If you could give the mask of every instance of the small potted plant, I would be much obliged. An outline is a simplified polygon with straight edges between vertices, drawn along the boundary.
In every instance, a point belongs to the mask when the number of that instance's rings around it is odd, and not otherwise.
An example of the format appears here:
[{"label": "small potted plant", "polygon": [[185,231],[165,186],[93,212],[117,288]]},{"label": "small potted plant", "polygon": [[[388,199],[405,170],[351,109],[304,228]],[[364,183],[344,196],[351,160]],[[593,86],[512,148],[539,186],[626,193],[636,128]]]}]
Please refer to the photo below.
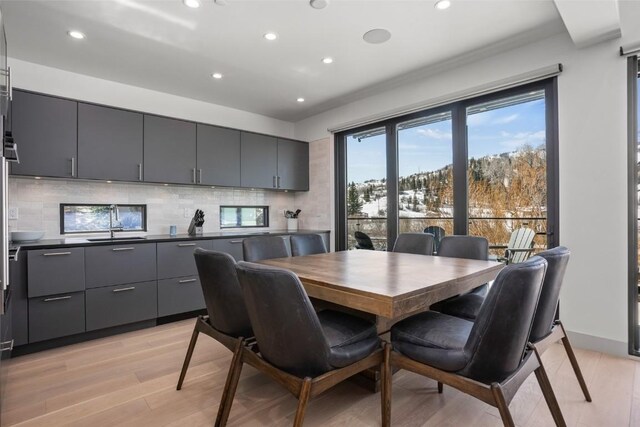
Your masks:
[{"label": "small potted plant", "polygon": [[284,215],[287,220],[287,231],[291,232],[293,231],[297,231],[298,229],[298,216],[301,211],[302,210],[298,209],[294,212],[294,211],[285,210]]}]

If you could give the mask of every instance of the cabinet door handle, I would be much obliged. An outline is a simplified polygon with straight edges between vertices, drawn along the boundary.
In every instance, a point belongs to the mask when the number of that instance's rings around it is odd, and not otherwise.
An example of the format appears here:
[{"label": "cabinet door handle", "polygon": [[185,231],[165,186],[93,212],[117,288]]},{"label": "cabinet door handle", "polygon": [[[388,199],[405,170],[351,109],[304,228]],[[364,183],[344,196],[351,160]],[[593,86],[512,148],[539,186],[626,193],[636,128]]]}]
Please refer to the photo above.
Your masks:
[{"label": "cabinet door handle", "polygon": [[273,176],[273,185],[272,183],[273,188],[276,188],[276,176]]},{"label": "cabinet door handle", "polygon": [[63,300],[67,300],[72,298],[72,296],[68,295],[69,296],[56,297],[50,298],[46,298],[42,301],[47,302],[58,301]]},{"label": "cabinet door handle", "polygon": [[131,286],[133,287],[121,288],[112,290],[113,293],[129,291],[135,290],[135,286]]},{"label": "cabinet door handle", "polygon": [[142,173],[142,165],[140,162],[138,165],[138,180],[141,181],[143,180]]},{"label": "cabinet door handle", "polygon": [[2,342],[0,342],[0,352],[11,351],[13,350],[14,344],[14,340],[12,339],[13,340]]},{"label": "cabinet door handle", "polygon": [[115,252],[122,251],[132,251],[136,248],[132,247],[124,247],[120,248],[114,248],[111,250]]},{"label": "cabinet door handle", "polygon": [[202,184],[202,169],[198,169],[198,183]]},{"label": "cabinet door handle", "polygon": [[197,183],[196,178],[196,168],[193,168],[192,171],[192,181],[193,183]]},{"label": "cabinet door handle", "polygon": [[280,188],[280,176],[277,176],[277,188]]},{"label": "cabinet door handle", "polygon": [[194,279],[189,279],[179,280],[178,284],[179,283],[182,284],[187,283],[191,283],[196,281],[195,277]]},{"label": "cabinet door handle", "polygon": [[243,240],[230,240],[229,243],[234,244],[238,244],[243,242]]},{"label": "cabinet door handle", "polygon": [[58,256],[71,255],[71,252],[58,252],[56,253],[47,253],[41,254],[44,256]]},{"label": "cabinet door handle", "polygon": [[75,165],[75,157],[72,157],[71,160],[71,177],[75,177],[76,174],[75,173],[76,166]]},{"label": "cabinet door handle", "polygon": [[189,247],[196,246],[196,243],[182,243],[177,245],[179,247]]}]

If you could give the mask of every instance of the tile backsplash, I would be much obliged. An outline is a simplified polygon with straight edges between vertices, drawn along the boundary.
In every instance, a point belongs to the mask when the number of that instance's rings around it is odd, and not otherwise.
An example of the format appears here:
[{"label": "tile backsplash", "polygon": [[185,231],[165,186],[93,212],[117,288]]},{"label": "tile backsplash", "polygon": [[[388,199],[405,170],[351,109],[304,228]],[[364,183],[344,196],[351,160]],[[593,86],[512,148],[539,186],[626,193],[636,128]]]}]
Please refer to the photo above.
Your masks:
[{"label": "tile backsplash", "polygon": [[266,205],[270,207],[269,229],[286,229],[286,220],[283,216],[283,210],[295,210],[295,193],[290,193],[259,190],[180,186],[145,184],[117,183],[67,180],[56,180],[10,177],[9,184],[9,208],[18,208],[18,219],[9,219],[9,230],[45,230],[45,238],[60,238],[59,210],[60,203],[147,204],[147,221],[149,234],[169,234],[169,225],[177,225],[178,234],[186,233],[192,216],[197,208],[205,212],[204,232],[219,232],[219,215],[220,205]]}]

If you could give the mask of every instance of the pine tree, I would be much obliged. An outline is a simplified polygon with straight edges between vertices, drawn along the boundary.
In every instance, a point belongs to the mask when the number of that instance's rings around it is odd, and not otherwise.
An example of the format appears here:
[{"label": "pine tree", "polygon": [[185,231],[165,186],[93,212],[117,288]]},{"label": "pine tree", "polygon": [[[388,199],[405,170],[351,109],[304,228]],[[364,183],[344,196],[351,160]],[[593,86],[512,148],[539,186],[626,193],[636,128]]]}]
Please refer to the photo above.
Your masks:
[{"label": "pine tree", "polygon": [[362,201],[360,201],[359,194],[356,186],[354,182],[349,185],[347,199],[347,204],[348,216],[352,216],[356,215],[360,213],[363,205]]}]

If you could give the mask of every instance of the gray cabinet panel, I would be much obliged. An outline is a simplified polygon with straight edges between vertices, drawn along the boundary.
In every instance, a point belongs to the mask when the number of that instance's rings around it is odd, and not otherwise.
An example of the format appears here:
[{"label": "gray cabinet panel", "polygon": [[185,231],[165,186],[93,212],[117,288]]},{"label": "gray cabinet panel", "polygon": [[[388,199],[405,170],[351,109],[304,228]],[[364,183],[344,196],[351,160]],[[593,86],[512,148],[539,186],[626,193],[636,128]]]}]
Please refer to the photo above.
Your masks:
[{"label": "gray cabinet panel", "polygon": [[279,177],[278,188],[282,189],[308,191],[309,187],[309,146],[307,143],[289,140],[278,139],[278,164],[277,168]]},{"label": "gray cabinet panel", "polygon": [[242,238],[236,238],[234,239],[217,239],[213,240],[213,250],[227,253],[233,256],[236,261],[243,261],[243,255]]},{"label": "gray cabinet panel", "polygon": [[139,113],[87,104],[78,103],[78,178],[130,181],[142,181],[143,146],[143,115]]},{"label": "gray cabinet panel", "polygon": [[196,155],[196,124],[189,122],[161,117],[144,115],[144,180],[150,182],[175,183],[187,184],[195,183]]},{"label": "gray cabinet panel", "polygon": [[216,185],[238,187],[241,185],[240,171],[241,164],[240,159],[241,152],[240,141],[240,131],[212,126],[199,124],[197,126],[197,155],[198,183],[206,185]]},{"label": "gray cabinet panel", "polygon": [[87,247],[85,252],[86,270],[86,288],[92,288],[117,284],[143,282],[156,279],[156,243],[146,244],[128,244],[91,247]]},{"label": "gray cabinet panel", "polygon": [[160,280],[158,282],[158,316],[164,316],[192,311],[206,308],[200,282],[198,276],[188,276],[179,278]]},{"label": "gray cabinet panel", "polygon": [[197,240],[193,241],[165,242],[157,244],[157,262],[158,278],[161,279],[197,275],[197,269],[195,264],[194,253],[195,248],[212,249],[212,240]]},{"label": "gray cabinet panel", "polygon": [[13,95],[12,108],[12,123],[13,137],[19,145],[20,164],[11,163],[11,174],[54,177],[70,177],[74,176],[77,157],[77,102],[48,96],[29,93],[15,90]]},{"label": "gray cabinet panel", "polygon": [[10,303],[12,311],[11,315],[12,319],[12,333],[14,341],[14,345],[23,345],[28,343],[28,310],[27,287],[27,258],[24,253],[19,256],[17,261],[13,261],[9,262],[10,276],[10,288],[11,296]]},{"label": "gray cabinet panel", "polygon": [[276,183],[275,178],[277,174],[277,139],[273,137],[245,132],[241,132],[241,183],[242,187],[257,188],[276,188]]},{"label": "gray cabinet panel", "polygon": [[86,290],[86,322],[88,331],[151,319],[157,317],[157,285],[156,281],[128,284]]},{"label": "gray cabinet panel", "polygon": [[71,293],[52,296],[33,298],[29,298],[29,342],[31,343],[75,334],[80,333],[85,331],[85,297],[84,292]]},{"label": "gray cabinet panel", "polygon": [[47,295],[51,295],[69,292],[83,291],[85,289],[84,248],[62,248],[60,249],[42,250],[28,251],[27,258],[28,262],[27,266],[28,272],[28,294],[29,298]]}]

